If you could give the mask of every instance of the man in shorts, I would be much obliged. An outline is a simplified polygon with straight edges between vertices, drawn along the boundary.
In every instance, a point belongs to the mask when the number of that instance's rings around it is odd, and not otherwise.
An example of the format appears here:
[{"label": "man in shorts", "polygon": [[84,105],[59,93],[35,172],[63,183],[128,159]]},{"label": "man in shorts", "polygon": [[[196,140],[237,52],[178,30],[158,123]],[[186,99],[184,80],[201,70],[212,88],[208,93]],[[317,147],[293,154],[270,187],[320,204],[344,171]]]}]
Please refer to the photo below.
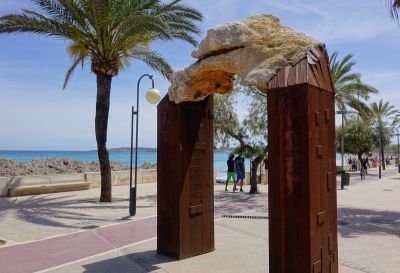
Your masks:
[{"label": "man in shorts", "polygon": [[234,186],[234,191],[236,190],[236,186],[239,182],[240,188],[240,192],[243,192],[243,181],[245,177],[245,166],[244,157],[243,157],[239,155],[235,159],[236,175],[237,179]]},{"label": "man in shorts", "polygon": [[[225,191],[228,191],[227,187],[229,180],[231,180],[232,179],[235,184],[236,180],[236,171],[234,158],[234,154],[232,153],[231,152],[227,161],[227,165],[228,169],[227,173],[227,177]],[[235,188],[234,189],[235,191]]]}]

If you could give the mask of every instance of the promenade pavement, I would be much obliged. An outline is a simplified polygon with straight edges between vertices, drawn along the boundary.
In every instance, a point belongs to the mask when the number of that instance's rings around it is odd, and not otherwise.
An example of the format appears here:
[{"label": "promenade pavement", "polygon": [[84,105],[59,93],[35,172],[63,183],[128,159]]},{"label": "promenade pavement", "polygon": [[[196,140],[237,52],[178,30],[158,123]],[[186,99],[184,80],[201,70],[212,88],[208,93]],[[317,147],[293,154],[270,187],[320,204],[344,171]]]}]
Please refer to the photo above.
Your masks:
[{"label": "promenade pavement", "polygon": [[[156,184],[138,184],[138,215],[128,220],[128,187],[122,186],[113,188],[114,202],[110,204],[98,203],[99,188],[86,191],[61,193],[13,198],[0,198],[0,239],[7,242],[0,250],[0,273],[34,272],[209,272],[268,272],[268,226],[267,189],[265,185],[260,185],[260,194],[252,195],[222,191],[225,186],[215,185],[215,229],[216,251],[182,261],[176,261],[156,254]],[[394,168],[383,172],[383,179],[377,179],[377,170],[370,170],[366,180],[361,180],[355,173],[351,178],[350,186],[342,191],[338,182],[338,216],[339,264],[341,273],[400,273],[400,176]],[[226,214],[236,214],[248,216],[263,216],[259,219],[235,218],[222,218]]]}]

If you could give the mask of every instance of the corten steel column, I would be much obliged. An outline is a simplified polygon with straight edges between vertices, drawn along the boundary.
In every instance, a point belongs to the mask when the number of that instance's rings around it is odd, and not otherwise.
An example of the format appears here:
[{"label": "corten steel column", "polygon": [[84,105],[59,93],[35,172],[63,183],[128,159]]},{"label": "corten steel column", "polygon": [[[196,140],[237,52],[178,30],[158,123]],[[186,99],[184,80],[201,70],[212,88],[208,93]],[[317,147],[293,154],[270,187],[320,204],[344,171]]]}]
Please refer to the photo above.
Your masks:
[{"label": "corten steel column", "polygon": [[158,160],[157,171],[157,180],[158,184],[157,203],[158,224],[157,229],[157,249],[160,254],[180,259],[187,258],[214,250],[214,210],[213,177],[213,128],[212,117],[213,97],[209,96],[204,101],[196,102],[186,102],[178,104],[170,102],[167,94],[158,106],[158,147],[157,154]]},{"label": "corten steel column", "polygon": [[336,171],[334,93],[329,70],[327,57],[324,46],[320,46],[312,50],[306,58],[293,66],[288,66],[281,70],[269,83],[268,98],[269,174],[269,273],[338,273],[337,218],[336,189]]}]

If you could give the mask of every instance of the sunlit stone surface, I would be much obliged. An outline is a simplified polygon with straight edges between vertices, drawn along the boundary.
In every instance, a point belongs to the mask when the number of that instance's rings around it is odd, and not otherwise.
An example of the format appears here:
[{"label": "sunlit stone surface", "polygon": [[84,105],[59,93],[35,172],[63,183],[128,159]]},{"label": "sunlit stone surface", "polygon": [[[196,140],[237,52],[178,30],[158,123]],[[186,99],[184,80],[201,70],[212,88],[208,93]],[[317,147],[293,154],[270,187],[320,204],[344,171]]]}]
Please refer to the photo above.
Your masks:
[{"label": "sunlit stone surface", "polygon": [[171,85],[169,89],[169,98],[176,103],[184,101],[196,101],[201,100],[211,93],[230,93],[233,88],[233,75],[238,75],[241,79],[241,84],[256,87],[261,90],[266,90],[267,82],[283,67],[287,65],[293,65],[307,55],[308,51],[321,43],[314,39],[281,24],[277,17],[270,15],[263,14],[253,16],[241,21],[237,21],[219,25],[209,30],[197,49],[191,55],[199,60],[185,69],[175,72],[171,77]]}]

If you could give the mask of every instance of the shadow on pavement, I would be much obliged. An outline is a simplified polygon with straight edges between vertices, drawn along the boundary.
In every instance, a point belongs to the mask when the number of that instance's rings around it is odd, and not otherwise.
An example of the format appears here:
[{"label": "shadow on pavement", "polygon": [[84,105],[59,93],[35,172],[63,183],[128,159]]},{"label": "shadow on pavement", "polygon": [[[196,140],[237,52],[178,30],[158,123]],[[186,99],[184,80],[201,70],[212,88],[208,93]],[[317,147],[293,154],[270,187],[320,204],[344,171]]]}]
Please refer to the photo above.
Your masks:
[{"label": "shadow on pavement", "polygon": [[148,251],[127,254],[122,256],[112,258],[84,265],[83,266],[85,269],[84,273],[107,273],[111,272],[115,273],[136,272],[134,273],[149,272],[166,272],[156,265],[159,264],[176,261],[176,260],[158,254],[156,250],[152,250]]},{"label": "shadow on pavement", "polygon": [[366,209],[352,208],[338,208],[338,231],[342,236],[347,238],[356,237],[363,235],[371,234],[382,235],[394,235],[400,237],[400,212],[388,211],[382,211]]},{"label": "shadow on pavement", "polygon": [[267,193],[263,193],[253,194],[251,195],[247,193],[238,192],[230,192],[215,192],[214,200],[215,206],[215,211],[221,213],[239,213],[243,211],[250,210],[254,210],[268,207]]},{"label": "shadow on pavement", "polygon": [[[79,228],[88,228],[92,226],[84,226],[94,221],[104,221],[108,222],[119,219],[109,219],[92,215],[91,210],[110,210],[119,209],[128,210],[128,199],[116,199],[111,203],[100,203],[97,199],[91,198],[72,199],[78,195],[56,196],[49,194],[44,195],[39,195],[20,198],[0,198],[0,222],[6,220],[7,214],[12,213],[15,218],[31,223],[40,225],[56,227]],[[149,199],[152,204],[154,201],[154,196],[146,196],[138,198],[140,200]],[[138,205],[138,208],[152,207],[153,205],[146,206]],[[77,224],[66,223],[66,220],[71,221],[78,222]],[[93,228],[98,226],[92,225]]]},{"label": "shadow on pavement", "polygon": [[[6,221],[8,213],[17,219],[30,223],[45,226],[88,229],[98,227],[102,222],[121,221],[121,218],[109,218],[103,217],[97,213],[93,213],[93,211],[104,210],[128,210],[128,198],[115,198],[112,203],[100,203],[97,198],[79,198],[79,194],[70,194],[61,196],[52,194],[44,194],[40,195],[9,198],[0,198],[0,222]],[[237,213],[246,210],[258,209],[262,206],[267,206],[267,197],[265,193],[253,195],[238,192],[234,193],[230,192],[215,192],[215,208],[216,212],[225,213]],[[136,208],[148,208],[157,206],[157,194],[149,194],[151,195],[138,196],[137,201],[145,201],[146,205],[138,204]]]}]

